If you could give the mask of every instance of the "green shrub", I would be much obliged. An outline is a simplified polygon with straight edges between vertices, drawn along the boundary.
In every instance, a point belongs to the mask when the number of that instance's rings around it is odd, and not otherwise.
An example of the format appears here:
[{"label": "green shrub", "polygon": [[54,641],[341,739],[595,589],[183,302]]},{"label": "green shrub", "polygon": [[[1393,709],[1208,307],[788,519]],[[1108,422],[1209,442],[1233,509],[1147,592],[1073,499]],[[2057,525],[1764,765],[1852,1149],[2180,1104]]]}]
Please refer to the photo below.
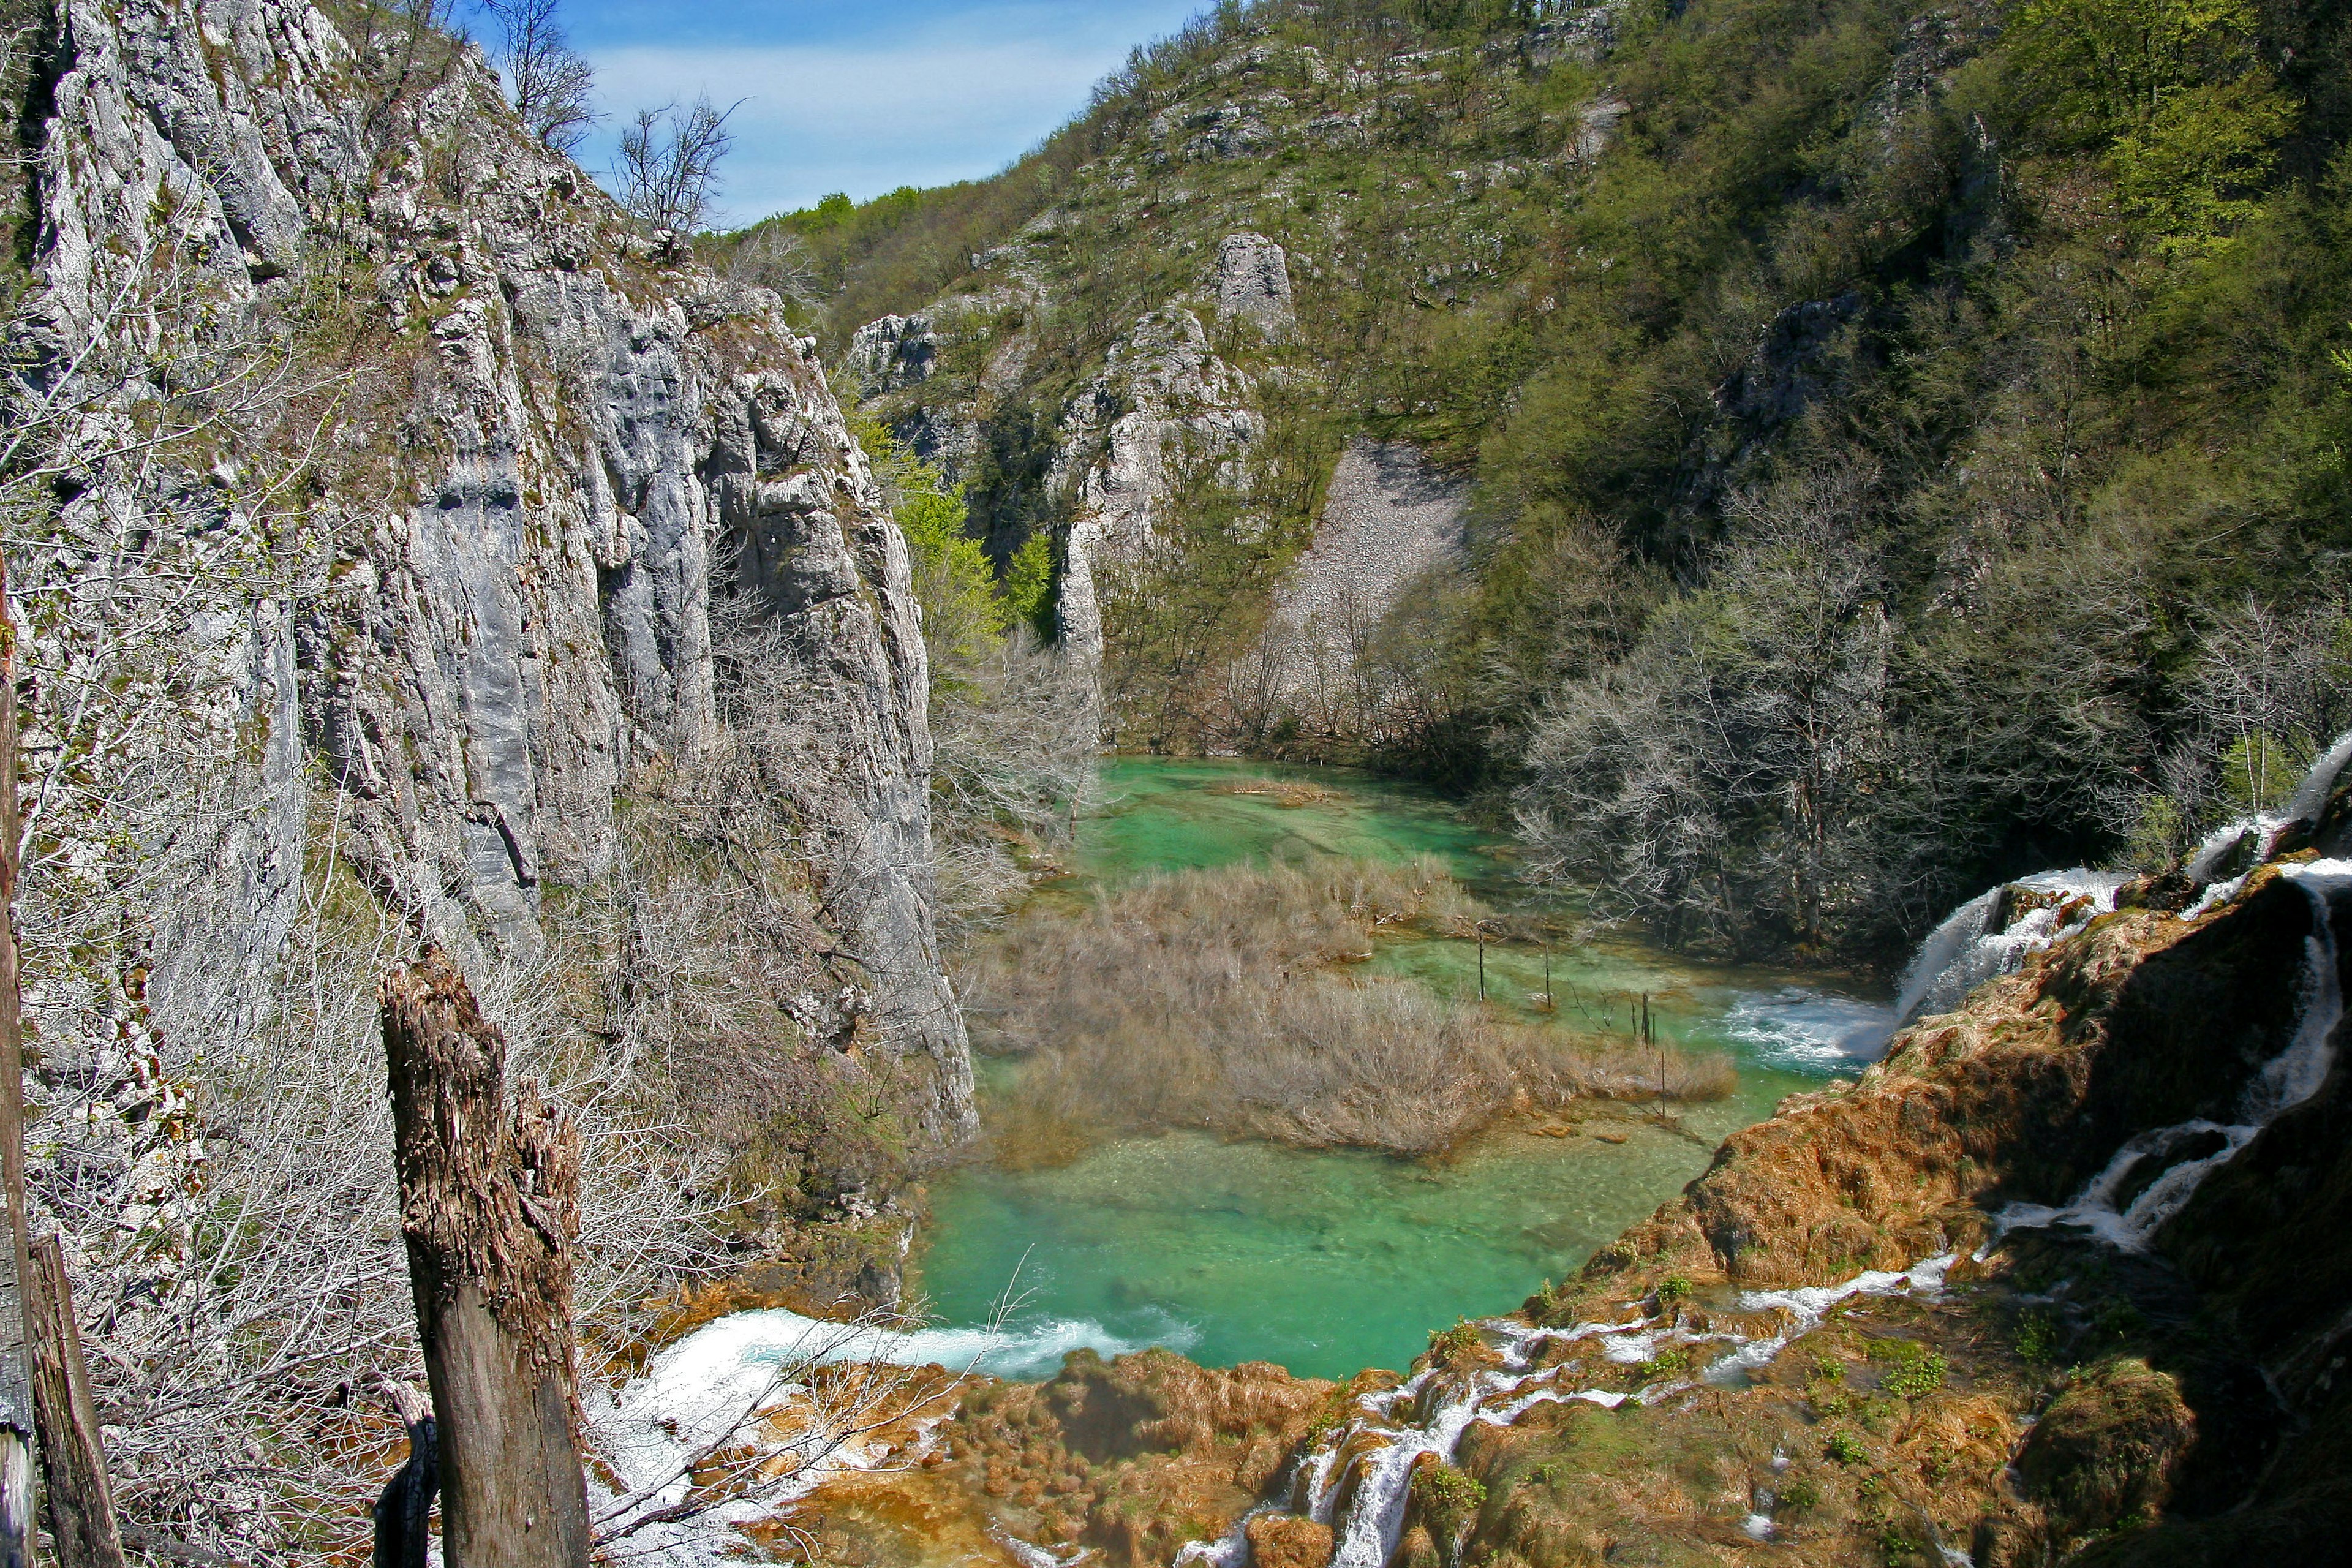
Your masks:
[{"label": "green shrub", "polygon": [[1643,1381],[1680,1374],[1689,1369],[1691,1353],[1685,1346],[1672,1346],[1662,1350],[1638,1365],[1637,1373]]},{"label": "green shrub", "polygon": [[1819,1486],[1810,1479],[1799,1478],[1786,1482],[1776,1494],[1776,1512],[1792,1514],[1807,1513],[1819,1507],[1823,1498]]},{"label": "green shrub", "polygon": [[1477,1329],[1465,1320],[1459,1320],[1453,1327],[1430,1331],[1428,1355],[1438,1363],[1450,1366],[1455,1361],[1482,1348],[1484,1342]]},{"label": "green shrub", "polygon": [[1867,1457],[1867,1452],[1859,1439],[1851,1433],[1842,1431],[1832,1435],[1824,1445],[1824,1457],[1841,1465],[1850,1466],[1864,1461]]},{"label": "green shrub", "polygon": [[1690,1299],[1694,1292],[1692,1281],[1685,1277],[1676,1275],[1668,1277],[1656,1286],[1654,1294],[1661,1311],[1671,1311],[1679,1304]]},{"label": "green shrub", "polygon": [[1413,1497],[1433,1533],[1442,1539],[1456,1539],[1469,1528],[1486,1498],[1484,1484],[1455,1466],[1441,1463],[1423,1468],[1415,1473],[1412,1485]]},{"label": "green shrub", "polygon": [[1910,1341],[1887,1342],[1876,1352],[1893,1363],[1882,1378],[1882,1386],[1889,1393],[1910,1401],[1924,1398],[1944,1386],[1949,1366],[1941,1353]]},{"label": "green shrub", "polygon": [[2045,1310],[2034,1310],[2021,1316],[2015,1334],[2014,1348],[2020,1358],[2032,1364],[2045,1365],[2056,1361],[2061,1339],[2061,1329],[2055,1316]]}]

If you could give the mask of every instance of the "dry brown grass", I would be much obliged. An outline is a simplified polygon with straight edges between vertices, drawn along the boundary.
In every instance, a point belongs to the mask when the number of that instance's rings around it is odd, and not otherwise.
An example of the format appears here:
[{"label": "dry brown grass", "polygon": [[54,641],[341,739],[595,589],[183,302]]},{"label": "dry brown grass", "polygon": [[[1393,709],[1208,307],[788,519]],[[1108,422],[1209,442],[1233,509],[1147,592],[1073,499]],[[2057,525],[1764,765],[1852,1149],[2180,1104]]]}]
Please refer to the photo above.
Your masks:
[{"label": "dry brown grass", "polygon": [[1190,1126],[1308,1147],[1359,1147],[1412,1156],[1442,1153],[1510,1110],[1556,1107],[1582,1095],[1624,1100],[1717,1098],[1731,1087],[1728,1065],[1518,1021],[1492,1007],[1442,998],[1414,982],[1347,974],[1346,966],[1370,956],[1379,928],[1409,925],[1438,935],[1463,932],[1485,911],[1434,860],[1397,867],[1353,860],[1195,871],[1157,878],[1112,891],[1078,912],[1033,910],[971,962],[961,985],[984,1045],[1027,1058],[1017,1092],[994,1119],[997,1157],[1013,1164],[1057,1163],[1107,1134]]}]

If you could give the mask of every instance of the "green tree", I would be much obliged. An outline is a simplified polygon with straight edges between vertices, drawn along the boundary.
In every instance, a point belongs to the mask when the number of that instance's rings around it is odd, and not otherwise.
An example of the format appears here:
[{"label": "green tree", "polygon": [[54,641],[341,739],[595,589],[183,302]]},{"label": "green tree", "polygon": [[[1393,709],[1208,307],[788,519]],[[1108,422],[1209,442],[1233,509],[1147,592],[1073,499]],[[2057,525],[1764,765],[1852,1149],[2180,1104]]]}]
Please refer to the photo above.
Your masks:
[{"label": "green tree", "polygon": [[854,431],[881,484],[908,548],[913,588],[923,613],[924,634],[934,691],[960,684],[990,656],[1013,619],[982,544],[965,531],[969,514],[962,485],[948,483],[938,468],[916,458],[873,418],[854,418]]},{"label": "green tree", "polygon": [[2117,186],[2130,210],[2171,250],[2207,249],[2253,214],[2260,187],[2293,121],[2294,107],[2255,50],[2259,13],[2253,0],[2028,0],[2013,24],[2011,48],[2027,84],[2043,95],[2066,132],[2094,145],[2105,144]]}]

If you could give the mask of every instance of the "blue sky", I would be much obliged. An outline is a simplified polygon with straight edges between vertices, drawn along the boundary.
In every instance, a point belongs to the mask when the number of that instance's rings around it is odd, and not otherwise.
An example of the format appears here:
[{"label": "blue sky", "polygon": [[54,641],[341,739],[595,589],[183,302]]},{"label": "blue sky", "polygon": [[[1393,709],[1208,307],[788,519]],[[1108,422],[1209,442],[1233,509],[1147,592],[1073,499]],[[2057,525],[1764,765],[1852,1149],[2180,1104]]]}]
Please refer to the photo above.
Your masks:
[{"label": "blue sky", "polygon": [[595,66],[601,107],[611,116],[577,156],[593,173],[605,172],[616,123],[638,108],[709,92],[720,104],[746,99],[731,122],[738,142],[724,169],[723,211],[737,225],[807,205],[835,190],[864,200],[902,184],[931,185],[996,172],[1083,107],[1091,84],[1122,62],[1131,47],[1179,28],[1206,0],[774,0],[734,5],[706,0],[566,0],[560,15],[574,46]]}]

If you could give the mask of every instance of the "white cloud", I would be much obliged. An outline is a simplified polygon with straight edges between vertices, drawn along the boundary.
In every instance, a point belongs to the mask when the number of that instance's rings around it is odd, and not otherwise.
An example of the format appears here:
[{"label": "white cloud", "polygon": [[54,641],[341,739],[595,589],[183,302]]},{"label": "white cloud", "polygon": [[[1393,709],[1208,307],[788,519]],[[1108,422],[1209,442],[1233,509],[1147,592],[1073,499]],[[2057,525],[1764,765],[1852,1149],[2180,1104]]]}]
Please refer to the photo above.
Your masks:
[{"label": "white cloud", "polygon": [[808,205],[839,189],[862,200],[901,184],[929,185],[993,174],[1083,107],[1088,90],[1158,19],[1182,16],[1189,5],[1160,4],[1106,8],[1093,26],[1068,26],[1066,13],[1027,5],[995,7],[910,33],[807,45],[697,43],[689,46],[635,44],[590,50],[607,121],[583,160],[601,174],[619,121],[639,106],[689,100],[706,90],[719,104],[744,100],[730,123],[737,142],[723,170],[722,207],[736,223]]}]

